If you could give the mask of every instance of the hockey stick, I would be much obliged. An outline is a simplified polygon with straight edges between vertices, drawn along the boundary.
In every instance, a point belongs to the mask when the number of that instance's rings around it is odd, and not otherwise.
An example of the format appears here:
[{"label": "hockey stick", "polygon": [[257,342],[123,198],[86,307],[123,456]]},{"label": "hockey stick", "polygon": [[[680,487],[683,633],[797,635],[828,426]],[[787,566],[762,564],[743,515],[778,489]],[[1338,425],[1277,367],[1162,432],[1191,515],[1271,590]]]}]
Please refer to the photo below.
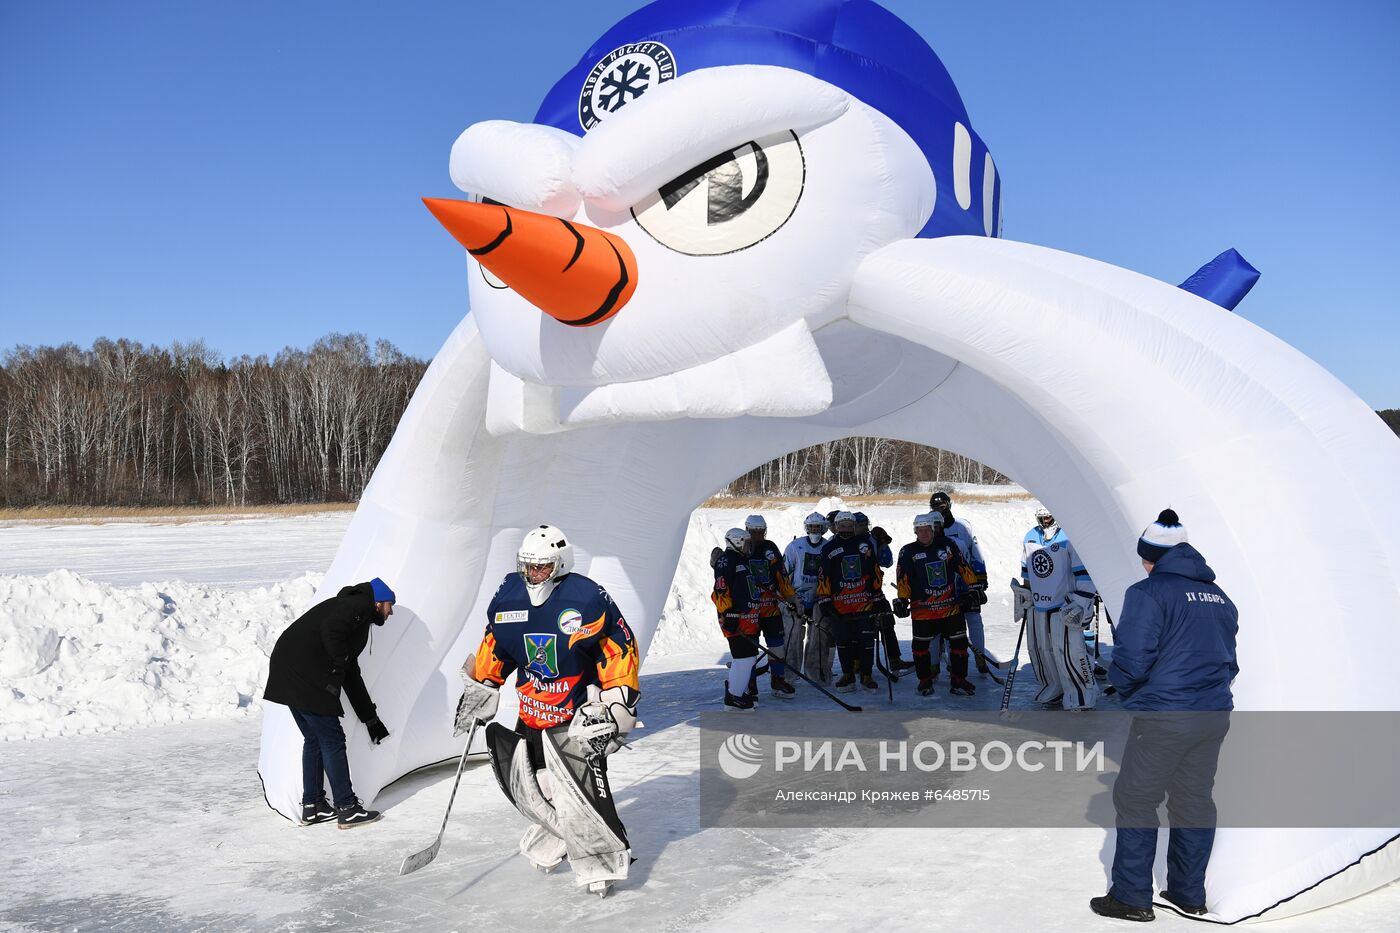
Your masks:
[{"label": "hockey stick", "polygon": [[[793,670],[793,673],[831,699],[847,711],[858,712],[862,711],[862,707],[846,703],[823,687],[804,673]],[[743,638],[771,660],[774,656],[754,639],[740,633],[739,637]]]},{"label": "hockey stick", "polygon": [[1008,710],[1010,702],[1015,678],[1019,664],[1019,653],[1026,629],[1028,616],[1028,612],[1023,611],[1021,625],[1015,649],[1005,682],[1000,710],[1003,714]]},{"label": "hockey stick", "polygon": [[405,857],[398,872],[400,876],[412,873],[430,864],[438,855],[442,842],[468,754],[480,720],[473,719],[459,764],[447,807],[437,839],[428,848]]},{"label": "hockey stick", "polygon": [[988,666],[987,674],[999,685],[1004,684],[1004,679],[997,674],[1001,669],[1001,663],[985,652],[975,647],[969,642],[969,650],[977,657],[981,658]]},{"label": "hockey stick", "polygon": [[893,705],[893,683],[898,679],[898,675],[894,675],[881,660],[882,633],[877,625],[874,641],[874,650],[873,655],[877,669],[883,674],[887,681],[887,686],[889,701]]}]

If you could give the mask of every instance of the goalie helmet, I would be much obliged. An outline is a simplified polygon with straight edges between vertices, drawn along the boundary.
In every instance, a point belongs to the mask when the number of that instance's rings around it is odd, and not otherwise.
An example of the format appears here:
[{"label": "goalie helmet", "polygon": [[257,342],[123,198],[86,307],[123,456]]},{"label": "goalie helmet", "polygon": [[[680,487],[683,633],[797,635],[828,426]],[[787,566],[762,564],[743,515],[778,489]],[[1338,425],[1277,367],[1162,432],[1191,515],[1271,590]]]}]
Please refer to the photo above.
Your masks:
[{"label": "goalie helmet", "polygon": [[526,534],[517,552],[517,569],[525,583],[531,604],[535,606],[542,605],[550,596],[558,580],[570,573],[573,566],[573,552],[562,531],[552,526],[542,525]]},{"label": "goalie helmet", "polygon": [[1052,513],[1045,506],[1041,506],[1036,509],[1035,518],[1038,526],[1047,540],[1055,535],[1059,530]]},{"label": "goalie helmet", "polygon": [[821,513],[814,511],[808,515],[804,521],[805,532],[814,545],[824,535],[828,528],[828,523],[826,518]]}]

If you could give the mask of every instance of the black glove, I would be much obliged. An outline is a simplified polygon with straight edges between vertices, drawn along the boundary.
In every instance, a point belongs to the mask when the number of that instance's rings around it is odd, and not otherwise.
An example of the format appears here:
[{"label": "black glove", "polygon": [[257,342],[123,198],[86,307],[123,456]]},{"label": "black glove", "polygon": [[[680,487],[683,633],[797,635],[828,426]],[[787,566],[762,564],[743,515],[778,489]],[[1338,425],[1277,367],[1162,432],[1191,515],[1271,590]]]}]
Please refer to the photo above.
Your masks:
[{"label": "black glove", "polygon": [[390,735],[389,731],[384,725],[380,719],[377,717],[366,723],[368,734],[373,744],[377,745]]},{"label": "black glove", "polygon": [[972,592],[976,594],[978,599],[978,606],[984,605],[989,601],[984,588],[975,588]]},{"label": "black glove", "polygon": [[833,608],[833,601],[829,598],[823,598],[816,602],[812,616],[813,622],[820,621],[826,615],[832,614]]},{"label": "black glove", "polygon": [[881,526],[876,526],[871,529],[871,533],[878,543],[884,546],[889,546],[892,542],[892,538]]},{"label": "black glove", "polygon": [[743,614],[731,612],[723,615],[721,622],[722,631],[726,637],[735,637],[740,634],[740,627]]},{"label": "black glove", "polygon": [[713,547],[710,556],[710,565],[713,569],[723,555],[724,551],[718,547]]},{"label": "black glove", "polygon": [[892,611],[895,616],[901,618],[905,618],[910,616],[910,604],[908,599],[900,597],[893,600]]},{"label": "black glove", "polygon": [[981,606],[985,600],[985,596],[982,596],[979,591],[974,590],[970,590],[963,595],[961,600],[963,612],[978,612]]}]

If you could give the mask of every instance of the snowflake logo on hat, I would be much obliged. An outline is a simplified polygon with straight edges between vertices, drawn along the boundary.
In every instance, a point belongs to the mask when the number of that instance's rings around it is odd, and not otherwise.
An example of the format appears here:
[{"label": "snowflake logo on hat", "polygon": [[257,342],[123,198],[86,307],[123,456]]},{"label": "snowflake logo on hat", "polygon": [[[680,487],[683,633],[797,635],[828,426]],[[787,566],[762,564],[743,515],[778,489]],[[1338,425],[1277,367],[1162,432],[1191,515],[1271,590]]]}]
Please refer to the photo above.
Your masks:
[{"label": "snowflake logo on hat", "polygon": [[669,48],[660,42],[644,42],[621,46],[604,56],[590,72],[583,85],[579,102],[579,120],[584,130],[589,130],[607,115],[616,111],[651,88],[676,76],[675,60]]}]

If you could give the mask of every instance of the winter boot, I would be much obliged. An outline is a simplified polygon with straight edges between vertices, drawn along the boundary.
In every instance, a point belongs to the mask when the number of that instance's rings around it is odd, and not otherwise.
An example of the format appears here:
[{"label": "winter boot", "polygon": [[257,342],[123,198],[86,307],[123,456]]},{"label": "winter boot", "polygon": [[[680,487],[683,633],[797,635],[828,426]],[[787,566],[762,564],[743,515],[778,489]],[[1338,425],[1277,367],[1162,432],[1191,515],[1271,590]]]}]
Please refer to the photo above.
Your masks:
[{"label": "winter boot", "polygon": [[1101,916],[1117,919],[1140,922],[1147,922],[1155,919],[1155,914],[1150,907],[1145,909],[1132,906],[1118,900],[1110,894],[1094,898],[1089,902],[1092,911]]},{"label": "winter boot", "polygon": [[1169,891],[1164,891],[1159,894],[1163,899],[1169,902],[1182,912],[1191,915],[1203,915],[1208,912],[1205,904],[1191,904],[1187,903]]},{"label": "winter boot", "polygon": [[754,701],[747,693],[736,696],[730,693],[726,683],[725,687],[724,704],[727,710],[732,709],[742,711],[751,711],[754,707]]},{"label": "winter boot", "polygon": [[921,696],[932,696],[935,691],[933,678],[928,678],[922,679],[918,682],[917,691]]},{"label": "winter boot", "polygon": [[847,672],[842,675],[835,684],[835,690],[839,693],[847,693],[854,692],[856,688],[856,677],[854,673]]},{"label": "winter boot", "polygon": [[310,804],[302,804],[302,809],[300,825],[310,825],[318,823],[327,822],[336,818],[337,812],[323,793],[317,802]]},{"label": "winter boot", "polygon": [[361,825],[374,822],[380,819],[382,814],[378,811],[366,810],[357,799],[352,804],[337,808],[337,820],[339,829],[349,829]]},{"label": "winter boot", "polygon": [[964,677],[959,677],[955,675],[951,680],[949,690],[950,694],[956,695],[967,696],[975,695],[976,690],[973,683]]},{"label": "winter boot", "polygon": [[796,691],[792,684],[788,682],[785,678],[774,676],[771,681],[770,689],[773,696],[780,699],[791,699],[795,697]]}]

